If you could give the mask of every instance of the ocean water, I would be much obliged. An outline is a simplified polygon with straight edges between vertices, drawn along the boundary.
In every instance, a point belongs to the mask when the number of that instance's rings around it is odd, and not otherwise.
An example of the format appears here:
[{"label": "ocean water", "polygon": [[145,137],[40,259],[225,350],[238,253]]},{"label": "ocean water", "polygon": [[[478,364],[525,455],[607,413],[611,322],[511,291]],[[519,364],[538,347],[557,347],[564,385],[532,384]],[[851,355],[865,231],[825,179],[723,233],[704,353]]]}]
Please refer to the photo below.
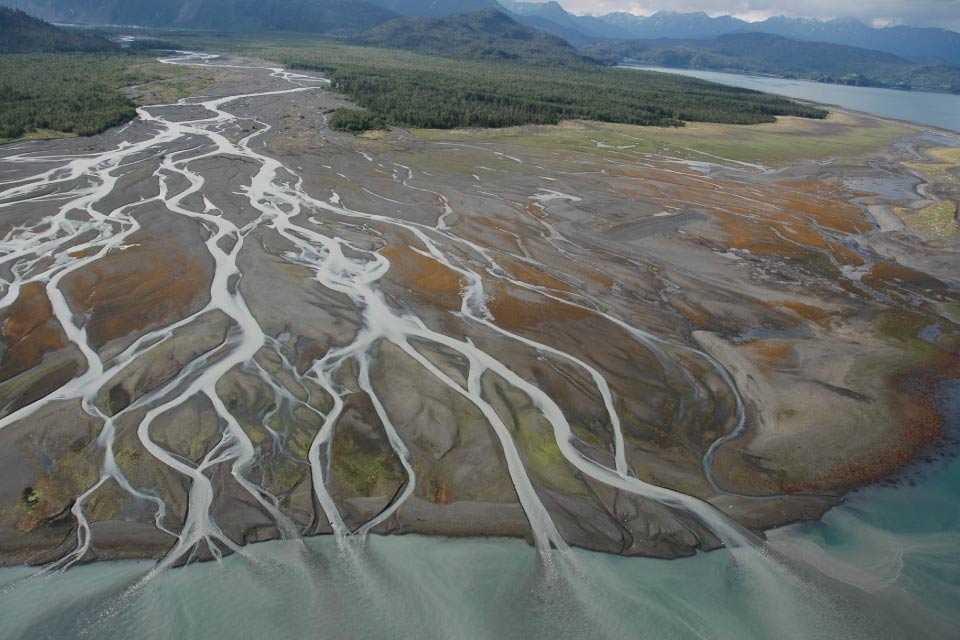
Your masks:
[{"label": "ocean water", "polygon": [[623,65],[627,68],[633,68],[684,75],[724,84],[777,94],[827,105],[835,105],[880,116],[948,129],[954,131],[960,131],[960,95],[953,94],[838,85],[762,76],[699,70]]},{"label": "ocean water", "polygon": [[929,470],[914,486],[870,488],[857,493],[819,522],[792,526],[770,533],[770,551],[724,550],[672,561],[620,557],[575,550],[544,564],[530,546],[519,540],[445,540],[416,536],[378,537],[340,547],[328,536],[303,542],[271,542],[250,546],[246,554],[151,575],[152,561],[99,562],[57,574],[38,575],[34,567],[0,569],[0,638],[40,638],[155,639],[414,638],[418,639],[557,638],[731,639],[814,638],[914,639],[951,637],[960,624],[960,467],[956,460]]}]

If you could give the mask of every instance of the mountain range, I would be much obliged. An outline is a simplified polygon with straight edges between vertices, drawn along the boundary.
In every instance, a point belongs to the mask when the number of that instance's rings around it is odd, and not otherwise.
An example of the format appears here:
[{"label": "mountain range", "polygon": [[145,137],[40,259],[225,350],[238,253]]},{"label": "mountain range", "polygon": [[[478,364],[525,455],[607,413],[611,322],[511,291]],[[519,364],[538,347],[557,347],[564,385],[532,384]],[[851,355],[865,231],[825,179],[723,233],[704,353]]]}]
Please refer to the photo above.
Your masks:
[{"label": "mountain range", "polygon": [[729,16],[712,17],[702,12],[693,13],[659,12],[650,16],[639,16],[622,12],[596,16],[577,16],[566,11],[555,1],[541,3],[500,0],[501,4],[528,24],[560,36],[579,46],[589,42],[614,39],[653,40],[671,39],[688,40],[710,40],[729,33],[746,32],[769,33],[797,40],[822,42],[859,47],[890,53],[917,62],[941,61],[953,65],[960,65],[960,33],[944,29],[903,26],[874,28],[852,18],[839,18],[828,21],[778,16],[757,22],[748,22]]},{"label": "mountain range", "polygon": [[470,13],[481,10],[502,8],[496,0],[369,0],[370,3],[380,7],[400,16],[415,17],[440,17],[463,13]]},{"label": "mountain range", "polygon": [[584,51],[600,56],[620,60],[626,59],[659,66],[731,71],[743,71],[840,84],[940,91],[960,93],[960,68],[939,64],[915,63],[889,53],[830,43],[800,41],[766,33],[734,33],[723,35],[713,40],[644,40],[604,41],[586,47]]},{"label": "mountain range", "polygon": [[287,30],[330,33],[358,33],[400,16],[438,17],[493,8],[505,9],[522,23],[558,36],[577,46],[605,40],[660,40],[664,39],[710,40],[726,34],[744,32],[768,33],[802,41],[813,41],[853,46],[890,53],[915,62],[942,62],[960,67],[960,33],[944,29],[903,26],[875,28],[850,18],[840,18],[828,21],[775,17],[759,22],[746,22],[730,16],[711,17],[705,13],[660,12],[650,16],[639,16],[627,13],[612,13],[600,16],[580,16],[569,13],[557,2],[517,2],[512,0],[326,0],[0,0],[0,4],[24,10],[28,13],[50,21],[93,24],[115,24],[217,30]]},{"label": "mountain range", "polygon": [[562,38],[519,23],[497,8],[487,8],[472,13],[438,17],[402,17],[378,26],[353,40],[359,44],[401,49],[415,52],[456,58],[519,61],[530,64],[568,65],[573,64],[597,64],[603,62],[583,54]]},{"label": "mountain range", "polygon": [[118,51],[120,47],[106,39],[96,36],[66,31],[18,10],[0,7],[0,53],[70,52],[95,52]]},{"label": "mountain range", "polygon": [[398,14],[364,0],[0,0],[0,4],[23,10],[30,14],[52,22],[103,25],[131,25],[153,27],[228,31],[259,31],[276,30],[323,33],[356,33],[396,18]]}]

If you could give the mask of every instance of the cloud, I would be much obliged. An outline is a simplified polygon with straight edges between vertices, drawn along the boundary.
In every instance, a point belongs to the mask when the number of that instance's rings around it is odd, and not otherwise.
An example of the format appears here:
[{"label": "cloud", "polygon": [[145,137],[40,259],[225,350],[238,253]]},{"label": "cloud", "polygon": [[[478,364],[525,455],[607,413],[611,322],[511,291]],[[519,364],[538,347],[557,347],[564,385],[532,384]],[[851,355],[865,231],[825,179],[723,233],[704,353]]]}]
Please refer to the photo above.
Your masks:
[{"label": "cloud", "polygon": [[885,26],[895,24],[908,24],[916,26],[933,26],[960,30],[960,0],[558,0],[569,11],[579,14],[599,14],[622,11],[643,15],[647,15],[663,10],[682,12],[704,11],[712,15],[730,14],[748,20],[759,20],[776,15],[825,19],[840,17],[853,17],[877,26]]}]

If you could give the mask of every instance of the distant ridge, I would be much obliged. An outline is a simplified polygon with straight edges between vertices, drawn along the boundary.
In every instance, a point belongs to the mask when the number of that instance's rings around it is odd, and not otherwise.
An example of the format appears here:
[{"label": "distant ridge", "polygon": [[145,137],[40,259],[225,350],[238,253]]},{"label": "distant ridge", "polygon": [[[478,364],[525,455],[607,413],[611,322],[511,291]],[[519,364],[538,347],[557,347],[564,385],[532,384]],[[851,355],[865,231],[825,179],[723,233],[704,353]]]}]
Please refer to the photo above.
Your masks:
[{"label": "distant ridge", "polygon": [[397,17],[442,17],[487,9],[505,9],[520,23],[556,35],[579,47],[606,40],[650,39],[711,40],[730,33],[751,32],[769,33],[797,40],[831,43],[888,52],[914,62],[944,63],[960,67],[960,32],[939,28],[902,26],[875,28],[851,18],[822,21],[778,16],[753,24],[728,15],[712,17],[703,12],[685,13],[662,11],[650,16],[641,16],[622,12],[596,16],[572,15],[557,1],[531,2],[511,0],[0,0],[0,4],[25,10],[29,14],[55,22],[122,25],[235,31],[280,30],[342,34],[357,34]]},{"label": "distant ridge", "polygon": [[829,83],[909,89],[919,89],[960,93],[960,69],[945,65],[918,64],[888,53],[837,44],[793,40],[778,35],[763,33],[736,33],[723,35],[714,40],[660,41],[640,40],[597,43],[585,49],[597,54],[622,59],[630,59],[661,66],[721,70],[735,70],[809,79]]},{"label": "distant ridge", "polygon": [[397,14],[363,0],[0,0],[0,4],[8,5],[45,19],[58,22],[109,25],[135,25],[153,27],[201,29],[224,31],[259,31],[280,30],[325,33],[357,33],[394,18]]},{"label": "distant ridge", "polygon": [[441,17],[458,14],[469,13],[485,9],[502,9],[501,5],[495,0],[368,0],[373,4],[402,16],[413,17]]},{"label": "distant ridge", "polygon": [[960,67],[960,32],[938,28],[902,26],[874,28],[852,18],[840,18],[828,21],[775,17],[759,22],[750,23],[728,15],[712,17],[703,12],[683,13],[664,11],[648,16],[619,12],[598,16],[577,16],[566,11],[556,2],[537,3],[500,0],[504,6],[519,17],[520,21],[563,37],[578,45],[605,40],[641,39],[648,40],[674,39],[687,40],[711,40],[725,34],[744,32],[768,33],[798,40],[823,42],[858,47],[891,53],[915,62],[940,61]]},{"label": "distant ridge", "polygon": [[119,47],[104,38],[66,31],[21,11],[0,7],[0,53],[67,52],[93,52],[118,51]]},{"label": "distant ridge", "polygon": [[435,18],[415,17],[399,18],[377,27],[356,39],[357,43],[457,58],[499,60],[514,60],[529,63],[559,65],[582,64],[600,64],[599,59],[583,55],[563,39],[518,23],[499,9],[485,9],[477,12]]}]

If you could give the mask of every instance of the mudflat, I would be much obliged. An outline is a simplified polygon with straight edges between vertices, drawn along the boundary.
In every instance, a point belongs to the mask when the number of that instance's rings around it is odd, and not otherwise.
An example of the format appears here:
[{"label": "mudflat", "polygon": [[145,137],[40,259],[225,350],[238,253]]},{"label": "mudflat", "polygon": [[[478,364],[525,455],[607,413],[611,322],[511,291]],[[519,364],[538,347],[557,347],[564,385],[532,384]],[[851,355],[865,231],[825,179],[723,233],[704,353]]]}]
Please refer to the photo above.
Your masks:
[{"label": "mudflat", "polygon": [[259,61],[195,54],[167,61],[209,67],[216,80],[193,99],[141,108],[139,120],[92,138],[34,141],[0,147],[0,327],[0,563],[71,563],[118,557],[158,557],[166,565],[219,556],[249,543],[279,537],[419,532],[437,535],[525,537],[542,550],[570,545],[622,554],[674,557],[750,540],[757,531],[821,515],[852,488],[884,479],[933,452],[945,437],[934,400],[941,383],[960,372],[957,200],[960,196],[960,139],[950,134],[838,111],[822,122],[783,118],[777,124],[746,127],[702,125],[665,129],[585,122],[484,131],[402,131],[352,137],[328,129],[329,111],[347,104],[320,77],[285,71]]}]

